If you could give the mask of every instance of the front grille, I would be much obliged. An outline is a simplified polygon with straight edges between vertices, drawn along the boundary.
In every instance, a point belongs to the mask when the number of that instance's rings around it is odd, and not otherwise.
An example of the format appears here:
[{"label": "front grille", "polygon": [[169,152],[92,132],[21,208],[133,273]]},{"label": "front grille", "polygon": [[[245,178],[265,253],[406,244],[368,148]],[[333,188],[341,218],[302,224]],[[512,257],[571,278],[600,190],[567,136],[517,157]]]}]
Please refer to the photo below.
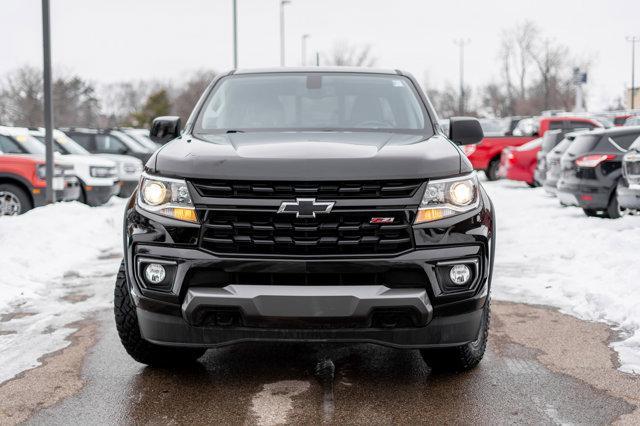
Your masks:
[{"label": "front grille", "polygon": [[549,158],[547,162],[547,163],[549,167],[554,166],[559,166],[560,164],[560,159],[558,158]]},{"label": "front grille", "polygon": [[640,161],[626,161],[625,164],[624,162],[627,175],[632,176],[640,176]]},{"label": "front grille", "polygon": [[308,182],[272,182],[250,181],[200,180],[193,180],[192,183],[200,195],[207,197],[230,198],[265,198],[290,199],[298,197],[309,196],[326,199],[367,198],[407,198],[412,197],[420,186],[423,181],[415,180],[362,181]]},{"label": "front grille", "polygon": [[[349,210],[332,212],[328,214],[318,214],[316,218],[298,218],[290,214],[279,214],[275,211],[255,210],[221,210],[206,211],[200,242],[201,248],[217,254],[251,254],[260,255],[283,254],[296,256],[315,255],[327,255],[390,254],[403,252],[412,248],[411,225],[414,213],[408,210],[377,210],[357,211]],[[392,224],[370,224],[372,217],[394,218]]]}]

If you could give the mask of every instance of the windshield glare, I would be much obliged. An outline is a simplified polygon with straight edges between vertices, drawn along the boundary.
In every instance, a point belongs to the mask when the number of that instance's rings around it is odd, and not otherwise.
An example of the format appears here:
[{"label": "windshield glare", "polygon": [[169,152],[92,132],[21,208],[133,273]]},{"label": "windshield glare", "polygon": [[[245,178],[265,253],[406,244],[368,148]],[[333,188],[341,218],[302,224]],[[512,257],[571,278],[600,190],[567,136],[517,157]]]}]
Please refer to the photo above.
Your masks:
[{"label": "windshield glare", "polygon": [[418,133],[433,132],[414,87],[410,80],[403,76],[382,74],[314,73],[285,73],[279,74],[250,74],[225,77],[216,86],[203,105],[195,125],[195,132],[211,133],[230,131],[300,131],[309,130],[378,131],[383,130]]},{"label": "windshield glare", "polygon": [[[55,146],[55,150],[63,154],[86,155],[90,155],[90,153],[76,142],[63,133],[58,135],[57,132],[54,136]],[[43,143],[45,143],[45,136],[37,136],[35,137]]]},{"label": "windshield glare", "polygon": [[45,145],[37,139],[30,135],[22,134],[13,137],[20,145],[24,150],[30,154],[45,154]]}]

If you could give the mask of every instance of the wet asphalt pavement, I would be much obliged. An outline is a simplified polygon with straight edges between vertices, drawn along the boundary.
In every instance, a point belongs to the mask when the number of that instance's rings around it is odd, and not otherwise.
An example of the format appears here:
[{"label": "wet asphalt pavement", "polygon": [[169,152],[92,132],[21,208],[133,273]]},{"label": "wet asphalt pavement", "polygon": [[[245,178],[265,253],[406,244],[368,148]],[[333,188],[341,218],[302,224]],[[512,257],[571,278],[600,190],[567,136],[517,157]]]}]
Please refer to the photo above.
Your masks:
[{"label": "wet asphalt pavement", "polygon": [[[48,404],[38,401],[28,424],[200,424],[353,423],[382,424],[449,423],[607,424],[619,420],[632,423],[638,420],[636,408],[640,403],[640,383],[637,378],[616,371],[606,340],[609,331],[600,324],[583,323],[550,310],[511,304],[495,304],[488,354],[477,369],[462,375],[432,375],[417,351],[403,351],[369,345],[246,344],[209,351],[194,367],[171,370],[162,370],[145,367],[131,360],[121,347],[109,312],[98,314],[94,345],[90,348],[80,371],[84,384],[79,391],[46,409],[37,408]],[[561,344],[553,344],[554,334],[581,327],[595,337],[592,343],[579,337],[594,353],[578,360],[581,355],[554,351]],[[573,357],[586,374],[561,366],[567,357]],[[531,328],[547,327],[538,343],[529,336]],[[576,342],[575,351],[585,351]],[[551,342],[554,348],[544,349]]]}]

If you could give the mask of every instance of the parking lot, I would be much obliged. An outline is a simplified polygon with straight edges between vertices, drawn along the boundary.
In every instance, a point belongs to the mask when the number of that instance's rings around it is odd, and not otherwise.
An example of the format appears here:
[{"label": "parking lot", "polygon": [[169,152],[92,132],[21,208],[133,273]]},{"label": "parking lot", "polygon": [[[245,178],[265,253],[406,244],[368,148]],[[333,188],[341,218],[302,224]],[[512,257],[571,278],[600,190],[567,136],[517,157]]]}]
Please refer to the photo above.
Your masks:
[{"label": "parking lot", "polygon": [[[109,307],[119,248],[114,238],[103,240],[97,258],[87,262],[81,274],[68,273],[62,281],[51,282],[43,296],[58,299],[43,316],[34,311],[43,305],[22,305],[0,323],[1,337],[20,341],[29,335],[34,343],[42,333],[57,337],[54,346],[32,347],[30,352],[3,345],[2,356],[9,361],[2,372],[25,370],[19,353],[41,364],[0,385],[0,422],[63,423],[74,421],[85,423],[241,423],[256,424],[324,422],[331,423],[422,423],[426,417],[443,422],[469,423],[481,418],[488,423],[585,423],[638,422],[640,383],[635,375],[623,372],[635,370],[638,353],[633,342],[637,332],[632,299],[638,294],[627,275],[627,259],[596,263],[600,250],[590,242],[596,240],[608,248],[607,233],[636,232],[640,225],[633,215],[617,221],[584,217],[578,209],[562,208],[541,189],[530,189],[524,185],[502,181],[483,183],[502,212],[498,219],[501,245],[496,269],[490,342],[487,356],[477,369],[464,375],[432,374],[416,351],[402,351],[370,345],[246,344],[212,350],[193,368],[167,370],[145,367],[130,359],[118,341]],[[525,225],[535,220],[540,229],[552,229],[558,244],[550,244],[544,235],[530,232]],[[117,205],[98,208],[114,216],[120,213]],[[630,240],[616,250],[633,252],[635,241]],[[103,216],[77,212],[87,220],[103,220]],[[564,266],[568,257],[578,266],[570,271]],[[598,283],[610,274],[606,292]],[[64,312],[63,321],[50,321]],[[588,223],[591,231],[577,232]]]}]

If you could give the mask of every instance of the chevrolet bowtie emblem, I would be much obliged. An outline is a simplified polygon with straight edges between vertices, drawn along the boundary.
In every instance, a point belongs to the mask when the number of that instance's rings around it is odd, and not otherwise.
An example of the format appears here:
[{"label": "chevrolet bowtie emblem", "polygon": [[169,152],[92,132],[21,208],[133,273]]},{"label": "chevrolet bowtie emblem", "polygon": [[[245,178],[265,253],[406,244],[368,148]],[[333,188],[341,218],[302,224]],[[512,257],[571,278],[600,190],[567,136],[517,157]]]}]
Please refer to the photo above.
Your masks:
[{"label": "chevrolet bowtie emblem", "polygon": [[278,211],[278,213],[283,213],[296,214],[296,218],[315,218],[317,213],[318,214],[330,213],[335,203],[331,202],[316,201],[316,198],[297,198],[295,202],[282,202]]}]

